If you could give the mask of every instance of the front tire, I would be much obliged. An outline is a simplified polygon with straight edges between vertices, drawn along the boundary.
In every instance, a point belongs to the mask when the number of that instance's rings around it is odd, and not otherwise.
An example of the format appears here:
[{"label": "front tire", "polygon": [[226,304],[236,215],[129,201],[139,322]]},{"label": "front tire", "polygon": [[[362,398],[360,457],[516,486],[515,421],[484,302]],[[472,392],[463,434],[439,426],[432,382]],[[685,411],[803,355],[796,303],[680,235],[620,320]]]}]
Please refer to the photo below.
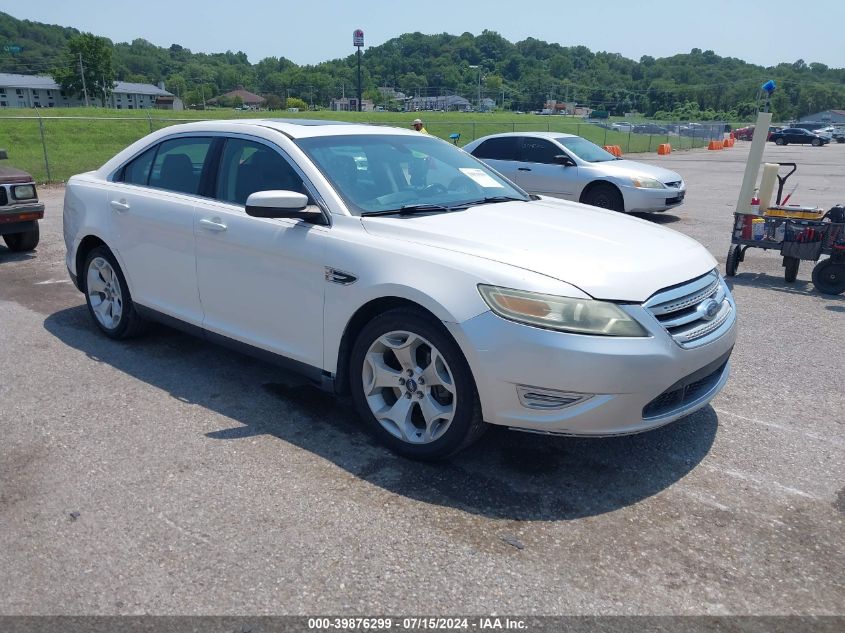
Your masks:
[{"label": "front tire", "polygon": [[822,142],[820,139],[813,139],[811,142],[812,146],[818,147],[819,146],[823,143]]},{"label": "front tire", "polygon": [[87,255],[82,275],[87,306],[95,323],[102,332],[113,339],[125,339],[141,335],[147,328],[147,323],[137,314],[124,276],[114,256],[106,246],[100,246],[91,250]]},{"label": "front tire", "polygon": [[592,187],[583,198],[583,202],[589,205],[612,210],[620,212],[624,212],[624,201],[620,192],[615,186],[607,183],[601,183]]},{"label": "front tire", "polygon": [[350,384],[353,401],[357,411],[381,441],[398,454],[414,459],[435,460],[447,458],[474,442],[487,428],[481,417],[480,404],[472,374],[461,350],[440,323],[424,312],[408,308],[391,310],[376,317],[365,326],[355,342],[350,359]]},{"label": "front tire", "polygon": [[20,233],[7,234],[3,235],[4,241],[9,249],[14,252],[24,252],[34,250],[39,242],[40,238],[40,231],[37,223],[34,229],[26,232]]},{"label": "front tire", "polygon": [[741,259],[741,245],[732,245],[729,249],[726,261],[726,276],[731,277],[735,276]]}]

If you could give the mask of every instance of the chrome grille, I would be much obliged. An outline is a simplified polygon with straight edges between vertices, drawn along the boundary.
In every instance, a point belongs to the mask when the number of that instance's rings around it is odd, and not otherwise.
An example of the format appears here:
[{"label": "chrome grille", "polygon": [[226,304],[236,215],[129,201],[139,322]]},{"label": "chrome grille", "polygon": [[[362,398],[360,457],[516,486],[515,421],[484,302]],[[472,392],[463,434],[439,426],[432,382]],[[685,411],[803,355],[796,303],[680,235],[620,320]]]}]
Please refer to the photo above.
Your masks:
[{"label": "chrome grille", "polygon": [[706,344],[722,334],[722,327],[727,328],[734,315],[734,308],[728,296],[727,290],[717,271],[714,270],[707,274],[684,284],[660,291],[647,301],[645,306],[681,347],[690,348]]}]

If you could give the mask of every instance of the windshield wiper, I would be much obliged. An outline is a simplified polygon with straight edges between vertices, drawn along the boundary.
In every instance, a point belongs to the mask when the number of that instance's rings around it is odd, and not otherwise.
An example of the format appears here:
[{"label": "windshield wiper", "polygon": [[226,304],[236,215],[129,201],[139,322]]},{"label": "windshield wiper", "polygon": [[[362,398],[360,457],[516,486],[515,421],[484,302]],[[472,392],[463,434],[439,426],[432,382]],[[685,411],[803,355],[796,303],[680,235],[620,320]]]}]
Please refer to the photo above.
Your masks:
[{"label": "windshield wiper", "polygon": [[454,207],[447,206],[439,204],[408,204],[396,209],[368,212],[362,214],[362,216],[375,216],[392,215],[396,214],[401,215],[411,215],[419,213],[444,212],[454,211]]},{"label": "windshield wiper", "polygon": [[488,204],[513,201],[528,201],[522,198],[509,196],[490,196],[482,199],[461,203],[458,207],[465,207],[484,204]]}]

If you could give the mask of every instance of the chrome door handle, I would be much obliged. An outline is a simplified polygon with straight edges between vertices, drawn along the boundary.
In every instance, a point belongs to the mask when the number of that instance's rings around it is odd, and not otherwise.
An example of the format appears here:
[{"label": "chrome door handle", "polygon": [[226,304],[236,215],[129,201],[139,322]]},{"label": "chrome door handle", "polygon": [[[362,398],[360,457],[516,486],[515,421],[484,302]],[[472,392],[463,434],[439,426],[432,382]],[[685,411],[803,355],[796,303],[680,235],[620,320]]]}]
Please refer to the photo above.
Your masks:
[{"label": "chrome door handle", "polygon": [[203,218],[199,220],[199,224],[204,228],[212,231],[219,232],[225,231],[228,227],[219,218],[215,217],[216,218]]},{"label": "chrome door handle", "polygon": [[130,210],[130,205],[123,200],[119,201],[115,200],[110,201],[110,205],[113,210],[117,212],[122,212],[120,213],[126,212]]}]

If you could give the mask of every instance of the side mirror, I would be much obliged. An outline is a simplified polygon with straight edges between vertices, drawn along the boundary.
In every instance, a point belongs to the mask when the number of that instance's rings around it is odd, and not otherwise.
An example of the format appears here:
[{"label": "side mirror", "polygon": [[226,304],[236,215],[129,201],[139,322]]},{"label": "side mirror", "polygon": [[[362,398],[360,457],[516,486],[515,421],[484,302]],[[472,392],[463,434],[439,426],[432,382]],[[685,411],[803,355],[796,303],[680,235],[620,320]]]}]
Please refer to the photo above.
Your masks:
[{"label": "side mirror", "polygon": [[307,196],[298,192],[282,190],[265,191],[255,192],[248,197],[246,203],[246,212],[248,216],[266,218],[283,218],[302,219],[317,224],[327,224],[321,209],[307,210],[309,200]]},{"label": "side mirror", "polygon": [[555,155],[555,159],[561,164],[566,167],[575,166],[575,162],[567,155],[565,154]]}]

